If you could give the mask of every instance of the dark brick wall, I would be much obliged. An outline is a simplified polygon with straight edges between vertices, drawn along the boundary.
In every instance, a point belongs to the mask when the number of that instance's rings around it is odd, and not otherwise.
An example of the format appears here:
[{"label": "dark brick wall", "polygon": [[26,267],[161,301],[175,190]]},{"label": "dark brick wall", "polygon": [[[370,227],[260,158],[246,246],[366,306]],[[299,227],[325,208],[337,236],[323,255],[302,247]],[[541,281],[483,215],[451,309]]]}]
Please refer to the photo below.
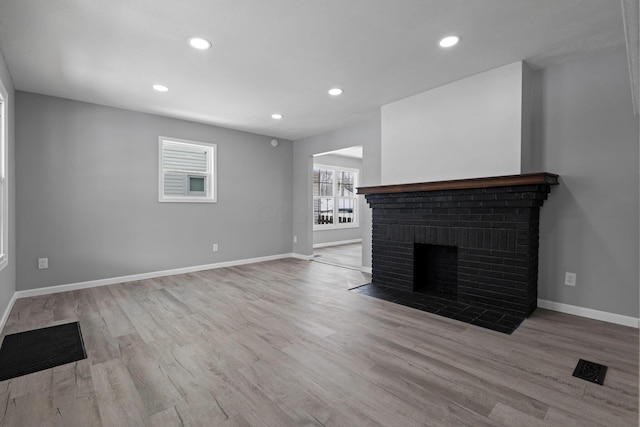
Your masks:
[{"label": "dark brick wall", "polygon": [[414,244],[456,246],[458,250],[458,300],[515,315],[527,316],[536,308],[539,224],[539,210],[551,189],[547,184],[522,186],[459,190],[379,194],[369,194],[365,196],[373,211],[372,260],[373,283],[409,291],[414,289]]}]

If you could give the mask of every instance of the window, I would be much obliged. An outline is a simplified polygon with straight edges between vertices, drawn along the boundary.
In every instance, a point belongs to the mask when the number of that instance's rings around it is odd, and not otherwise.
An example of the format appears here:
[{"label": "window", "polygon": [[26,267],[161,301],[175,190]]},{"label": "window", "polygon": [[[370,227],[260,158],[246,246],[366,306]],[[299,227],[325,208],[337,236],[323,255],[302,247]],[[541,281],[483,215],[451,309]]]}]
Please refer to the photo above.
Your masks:
[{"label": "window", "polygon": [[216,176],[215,172],[216,162],[216,145],[207,143],[160,137],[159,142],[159,202],[216,202]]},{"label": "window", "polygon": [[314,164],[313,179],[313,219],[314,229],[358,227],[357,203],[356,192],[358,171],[352,169]]},{"label": "window", "polygon": [[7,176],[8,162],[7,158],[8,132],[8,119],[7,114],[8,110],[7,106],[8,98],[8,94],[0,80],[0,270],[4,269],[8,264],[8,206],[8,187]]}]

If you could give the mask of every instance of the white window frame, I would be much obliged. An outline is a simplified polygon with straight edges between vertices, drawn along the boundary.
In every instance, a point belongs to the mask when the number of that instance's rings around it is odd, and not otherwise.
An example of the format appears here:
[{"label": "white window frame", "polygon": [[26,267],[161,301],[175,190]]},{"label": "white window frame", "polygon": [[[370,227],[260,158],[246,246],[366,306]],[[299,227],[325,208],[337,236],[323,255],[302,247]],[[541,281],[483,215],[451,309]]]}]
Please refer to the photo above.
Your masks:
[{"label": "white window frame", "polygon": [[[312,176],[311,181],[313,186],[313,173],[316,168],[334,171],[333,190],[333,196],[313,196],[313,188],[311,193],[314,201],[318,198],[333,198],[334,202],[334,208],[333,217],[337,219],[338,217],[339,204],[338,200],[345,197],[338,196],[338,183],[337,174],[342,171],[354,174],[354,189],[357,188],[360,170],[351,168],[314,163],[312,167]],[[359,199],[357,195],[354,196],[354,221],[350,223],[317,224],[313,223],[313,231],[355,228],[359,228]],[[314,222],[314,203],[312,203],[311,221]]]},{"label": "white window frame", "polygon": [[0,272],[8,265],[8,234],[9,214],[8,203],[9,197],[8,178],[7,174],[8,168],[8,110],[9,97],[3,83],[0,80]]},{"label": "white window frame", "polygon": [[[159,190],[158,198],[159,202],[188,203],[217,203],[217,144],[180,139],[160,136],[158,148],[159,174],[158,176]],[[195,177],[204,177],[205,181],[205,190],[203,195],[201,192],[193,192],[192,195],[169,196],[165,195],[164,188],[164,178],[165,172],[172,172],[163,168],[163,157],[165,145],[169,145],[204,148],[206,149],[208,154],[207,158],[208,162],[206,173],[196,172],[190,173],[186,173],[187,178],[185,181],[185,193],[189,192],[188,187],[190,178]],[[185,173],[181,170],[180,173]]]}]

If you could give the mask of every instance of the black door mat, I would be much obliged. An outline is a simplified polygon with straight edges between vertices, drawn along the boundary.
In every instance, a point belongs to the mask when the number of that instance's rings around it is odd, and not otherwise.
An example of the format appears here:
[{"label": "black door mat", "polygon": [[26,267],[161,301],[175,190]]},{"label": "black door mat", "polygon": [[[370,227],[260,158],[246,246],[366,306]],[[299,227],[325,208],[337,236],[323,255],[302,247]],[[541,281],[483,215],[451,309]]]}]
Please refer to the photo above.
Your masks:
[{"label": "black door mat", "polygon": [[517,329],[524,319],[516,316],[455,301],[451,299],[422,293],[402,291],[370,283],[350,290],[359,293],[434,314],[468,323],[499,332],[510,334]]},{"label": "black door mat", "polygon": [[79,322],[71,323],[38,329],[5,336],[0,351],[0,381],[6,380],[87,358],[79,324]]},{"label": "black door mat", "polygon": [[581,379],[601,385],[603,385],[607,370],[607,366],[584,360],[580,359],[573,373],[573,376]]}]

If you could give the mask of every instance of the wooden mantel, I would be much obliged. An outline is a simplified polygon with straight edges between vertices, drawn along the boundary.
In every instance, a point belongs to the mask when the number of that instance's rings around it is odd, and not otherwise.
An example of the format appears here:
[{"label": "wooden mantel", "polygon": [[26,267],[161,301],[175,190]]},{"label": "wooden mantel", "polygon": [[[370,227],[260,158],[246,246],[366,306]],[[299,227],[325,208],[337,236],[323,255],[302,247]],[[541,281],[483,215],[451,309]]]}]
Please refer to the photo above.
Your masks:
[{"label": "wooden mantel", "polygon": [[389,185],[365,187],[357,187],[357,194],[381,194],[446,190],[456,190],[499,187],[529,185],[558,185],[558,175],[545,172],[536,173],[504,176],[466,179],[417,183]]}]

